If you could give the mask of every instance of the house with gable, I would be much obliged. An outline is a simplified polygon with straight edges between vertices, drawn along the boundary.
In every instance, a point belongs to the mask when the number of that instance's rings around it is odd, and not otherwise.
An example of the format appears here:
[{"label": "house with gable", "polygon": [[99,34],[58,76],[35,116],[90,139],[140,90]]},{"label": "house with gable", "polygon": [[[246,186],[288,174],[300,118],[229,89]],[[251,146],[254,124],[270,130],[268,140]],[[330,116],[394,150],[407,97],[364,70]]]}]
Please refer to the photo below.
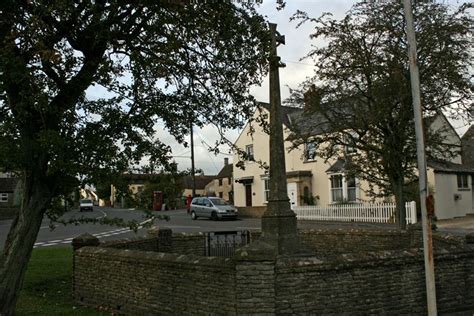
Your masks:
[{"label": "house with gable", "polygon": [[[282,106],[281,111],[281,119],[283,126],[288,196],[292,207],[304,205],[328,205],[342,202],[349,203],[361,203],[373,201],[369,193],[369,183],[358,179],[357,176],[351,176],[346,171],[347,163],[342,157],[335,157],[326,161],[322,158],[317,156],[317,147],[315,143],[308,142],[294,148],[293,143],[288,140],[296,121],[300,124],[305,121],[309,125],[314,123],[314,117],[309,118],[305,117],[302,109]],[[453,151],[452,159],[448,161],[435,161],[429,162],[428,179],[435,198],[435,212],[439,219],[463,216],[473,212],[472,179],[474,169],[462,164],[461,153],[461,140],[446,118],[441,113],[424,122],[428,129],[441,130],[442,139],[449,144]],[[234,181],[234,204],[247,214],[254,216],[262,216],[269,198],[268,173],[264,165],[269,163],[269,136],[258,123],[248,123],[241,132],[234,145],[246,153],[244,161],[238,153],[233,156],[234,165],[233,169]],[[261,117],[269,117],[269,105],[263,103],[256,110],[253,117],[254,121]],[[345,153],[356,154],[355,149],[347,147]],[[312,133],[321,133],[326,132],[321,129],[312,131]]]},{"label": "house with gable", "polygon": [[232,175],[233,169],[233,164],[230,164],[228,158],[224,158],[224,165],[215,178],[210,181],[205,187],[204,191],[204,195],[209,196],[215,196],[223,199],[233,204],[233,179]]}]

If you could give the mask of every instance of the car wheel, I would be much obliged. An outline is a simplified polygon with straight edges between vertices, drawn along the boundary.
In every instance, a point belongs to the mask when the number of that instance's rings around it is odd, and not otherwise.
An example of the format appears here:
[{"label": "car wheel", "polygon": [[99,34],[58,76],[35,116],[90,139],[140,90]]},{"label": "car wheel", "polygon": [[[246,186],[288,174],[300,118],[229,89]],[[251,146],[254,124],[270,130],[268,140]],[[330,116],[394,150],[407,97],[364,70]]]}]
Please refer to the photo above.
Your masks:
[{"label": "car wheel", "polygon": [[191,217],[194,221],[195,219],[196,221],[197,217],[194,211],[192,211],[191,213]]},{"label": "car wheel", "polygon": [[211,217],[212,220],[217,221],[218,219],[217,213],[216,212],[212,212]]}]

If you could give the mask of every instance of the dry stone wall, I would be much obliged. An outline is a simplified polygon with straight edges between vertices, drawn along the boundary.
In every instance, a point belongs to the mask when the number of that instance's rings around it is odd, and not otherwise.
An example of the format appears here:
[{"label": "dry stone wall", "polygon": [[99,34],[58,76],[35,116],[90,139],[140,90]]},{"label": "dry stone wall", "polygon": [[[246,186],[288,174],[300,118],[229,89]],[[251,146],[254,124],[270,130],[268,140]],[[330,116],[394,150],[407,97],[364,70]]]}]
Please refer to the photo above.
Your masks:
[{"label": "dry stone wall", "polygon": [[[163,315],[176,314],[215,315],[256,314],[260,315],[309,314],[350,315],[421,315],[426,313],[423,253],[417,246],[421,244],[419,232],[375,232],[353,231],[347,232],[322,230],[300,232],[300,239],[305,248],[314,250],[314,255],[272,258],[258,257],[219,258],[215,257],[203,257],[205,238],[202,234],[188,235],[184,234],[172,235],[164,230],[153,237],[127,242],[121,241],[97,247],[84,247],[74,252],[74,296],[78,302],[91,306],[105,306],[118,313],[128,315]],[[464,239],[434,234],[438,311],[443,314],[471,315],[474,310],[474,248]],[[257,238],[259,234],[254,233],[252,239]]]},{"label": "dry stone wall", "polygon": [[[377,315],[386,314],[401,315],[426,315],[426,298],[423,260],[422,253],[390,251],[366,256],[343,256],[338,259],[327,261],[315,258],[301,258],[282,259],[276,262],[276,308],[277,314],[301,314],[308,313],[320,315],[324,314]],[[438,308],[439,313],[450,313],[474,310],[474,294],[470,292],[474,285],[472,274],[474,258],[472,254],[436,256],[436,264]]]},{"label": "dry stone wall", "polygon": [[162,253],[95,247],[85,247],[75,251],[74,296],[78,302],[91,306],[102,306],[116,312],[128,315],[210,314],[220,311],[216,314],[235,314],[235,268],[230,258],[211,258]]}]

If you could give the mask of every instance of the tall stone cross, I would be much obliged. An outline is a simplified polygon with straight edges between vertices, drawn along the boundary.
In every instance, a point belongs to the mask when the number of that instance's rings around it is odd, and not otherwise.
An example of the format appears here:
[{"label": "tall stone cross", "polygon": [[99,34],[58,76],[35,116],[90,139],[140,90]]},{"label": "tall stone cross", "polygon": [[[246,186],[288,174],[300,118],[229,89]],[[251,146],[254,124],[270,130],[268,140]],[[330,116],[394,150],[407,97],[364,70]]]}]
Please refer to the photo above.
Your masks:
[{"label": "tall stone cross", "polygon": [[284,142],[281,115],[281,102],[279,76],[279,67],[284,67],[277,55],[277,46],[285,42],[284,37],[276,31],[277,24],[269,24],[271,35],[270,60],[270,141],[269,195],[269,199],[266,210],[262,217],[262,241],[274,247],[277,254],[289,254],[294,253],[297,249],[297,225],[295,213],[291,210],[287,191]]}]

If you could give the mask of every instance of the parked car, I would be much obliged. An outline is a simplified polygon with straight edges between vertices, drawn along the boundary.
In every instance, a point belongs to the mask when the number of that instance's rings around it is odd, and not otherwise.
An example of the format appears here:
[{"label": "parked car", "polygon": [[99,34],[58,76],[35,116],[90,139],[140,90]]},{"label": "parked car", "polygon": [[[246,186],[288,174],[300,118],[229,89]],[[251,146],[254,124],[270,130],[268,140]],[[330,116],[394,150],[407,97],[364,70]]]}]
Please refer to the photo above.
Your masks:
[{"label": "parked car", "polygon": [[93,211],[93,201],[90,199],[83,199],[81,200],[80,201],[80,212],[87,211]]},{"label": "parked car", "polygon": [[194,220],[200,217],[206,217],[215,220],[223,219],[227,218],[232,219],[236,219],[238,215],[238,211],[235,207],[224,200],[220,198],[216,197],[197,197],[192,200],[190,207],[191,218]]}]

